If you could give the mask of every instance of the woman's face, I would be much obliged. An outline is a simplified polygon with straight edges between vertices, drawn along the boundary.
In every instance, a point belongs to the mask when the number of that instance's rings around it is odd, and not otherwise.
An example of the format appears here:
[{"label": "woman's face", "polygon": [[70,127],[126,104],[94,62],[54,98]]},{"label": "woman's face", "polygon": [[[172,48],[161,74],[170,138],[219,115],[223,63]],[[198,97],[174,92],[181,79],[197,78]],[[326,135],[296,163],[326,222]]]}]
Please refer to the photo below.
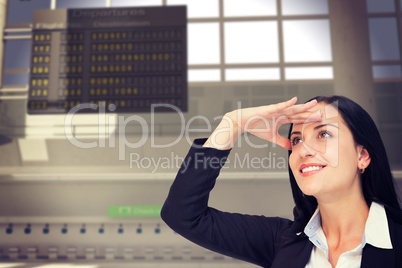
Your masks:
[{"label": "woman's face", "polygon": [[303,124],[294,124],[290,138],[292,146],[292,151],[289,157],[289,163],[298,185],[304,194],[316,197],[318,201],[330,201],[344,196],[350,194],[358,194],[361,190],[359,176],[359,159],[362,146],[356,145],[351,132],[343,120],[336,107],[325,103],[318,103],[311,111],[320,112],[324,114],[322,121]]}]

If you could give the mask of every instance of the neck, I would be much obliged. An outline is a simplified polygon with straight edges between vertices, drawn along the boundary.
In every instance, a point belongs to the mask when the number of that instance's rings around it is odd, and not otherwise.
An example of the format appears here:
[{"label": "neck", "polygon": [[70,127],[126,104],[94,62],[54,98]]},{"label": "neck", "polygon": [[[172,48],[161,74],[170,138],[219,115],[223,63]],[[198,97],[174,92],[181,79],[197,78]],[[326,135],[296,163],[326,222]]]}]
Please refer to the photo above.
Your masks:
[{"label": "neck", "polygon": [[369,208],[362,194],[357,195],[353,195],[348,198],[343,197],[343,198],[329,202],[318,202],[321,216],[321,221],[322,227],[327,239],[333,239],[336,241],[340,241],[346,238],[352,237],[357,238],[363,236],[366,221],[368,217]]}]

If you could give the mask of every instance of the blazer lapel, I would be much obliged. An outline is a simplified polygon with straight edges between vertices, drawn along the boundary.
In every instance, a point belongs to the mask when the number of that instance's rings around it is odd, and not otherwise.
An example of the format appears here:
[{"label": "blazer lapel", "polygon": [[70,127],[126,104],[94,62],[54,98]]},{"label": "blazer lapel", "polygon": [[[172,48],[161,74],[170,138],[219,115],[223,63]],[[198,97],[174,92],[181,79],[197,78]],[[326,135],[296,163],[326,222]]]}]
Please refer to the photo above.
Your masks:
[{"label": "blazer lapel", "polygon": [[396,259],[395,252],[399,250],[398,245],[401,234],[400,230],[395,227],[395,223],[387,212],[387,216],[389,231],[393,248],[394,249],[385,249],[377,248],[369,244],[365,245],[362,255],[361,268],[365,268],[392,267],[396,267]]},{"label": "blazer lapel", "polygon": [[[398,216],[394,216],[397,220],[390,216],[392,211],[387,206],[386,208],[389,230],[393,249],[385,249],[377,248],[369,244],[365,245],[362,255],[361,268],[372,268],[385,267],[387,268],[402,267],[402,217],[400,211],[394,212]],[[305,238],[285,246],[280,249],[271,267],[272,268],[281,268],[285,267],[300,268],[304,268],[310,258],[313,245],[306,236]]]},{"label": "blazer lapel", "polygon": [[388,267],[386,268],[396,267],[395,264],[395,251],[392,249],[385,249],[377,248],[369,244],[366,244],[363,250],[361,265],[361,268],[369,268]]}]

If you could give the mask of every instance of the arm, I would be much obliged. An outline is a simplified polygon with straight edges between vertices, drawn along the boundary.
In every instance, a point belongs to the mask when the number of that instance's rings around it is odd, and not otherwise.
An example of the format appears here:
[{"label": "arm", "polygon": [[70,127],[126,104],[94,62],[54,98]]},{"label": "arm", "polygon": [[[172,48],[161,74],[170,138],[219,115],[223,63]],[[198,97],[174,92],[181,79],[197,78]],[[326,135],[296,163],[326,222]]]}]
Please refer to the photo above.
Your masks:
[{"label": "arm", "polygon": [[292,222],[284,219],[259,216],[242,215],[234,213],[222,212],[208,206],[208,198],[226,158],[238,136],[243,132],[247,131],[259,137],[278,144],[286,149],[290,149],[290,140],[277,134],[280,126],[286,123],[297,123],[309,120],[320,120],[322,115],[314,116],[306,111],[315,105],[315,101],[300,105],[294,105],[297,99],[294,98],[286,102],[273,105],[242,109],[231,112],[226,114],[219,125],[207,140],[197,140],[191,149],[183,163],[170,190],[169,194],[161,212],[162,219],[176,232],[199,245],[226,255],[264,266],[270,266],[276,254],[278,238],[285,230],[289,228]]},{"label": "arm", "polygon": [[214,148],[201,147],[205,140],[196,140],[194,146],[190,150],[179,171],[163,207],[161,215],[163,220],[176,232],[197,244],[214,251],[263,266],[269,266],[275,255],[275,243],[277,234],[291,225],[291,221],[278,218],[269,218],[261,216],[253,216],[222,212],[208,206],[209,193],[213,188],[220,171],[220,167],[224,164],[225,159],[231,150],[218,150]]}]

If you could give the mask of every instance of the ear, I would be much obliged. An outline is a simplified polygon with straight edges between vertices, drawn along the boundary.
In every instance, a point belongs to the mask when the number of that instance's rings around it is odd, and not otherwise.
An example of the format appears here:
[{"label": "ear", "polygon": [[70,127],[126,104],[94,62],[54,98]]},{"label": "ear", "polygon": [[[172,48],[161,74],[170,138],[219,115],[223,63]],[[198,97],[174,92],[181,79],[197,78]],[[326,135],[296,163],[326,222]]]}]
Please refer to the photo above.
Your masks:
[{"label": "ear", "polygon": [[371,160],[370,156],[367,150],[364,146],[360,145],[357,147],[358,151],[358,169],[365,169],[370,164]]}]

